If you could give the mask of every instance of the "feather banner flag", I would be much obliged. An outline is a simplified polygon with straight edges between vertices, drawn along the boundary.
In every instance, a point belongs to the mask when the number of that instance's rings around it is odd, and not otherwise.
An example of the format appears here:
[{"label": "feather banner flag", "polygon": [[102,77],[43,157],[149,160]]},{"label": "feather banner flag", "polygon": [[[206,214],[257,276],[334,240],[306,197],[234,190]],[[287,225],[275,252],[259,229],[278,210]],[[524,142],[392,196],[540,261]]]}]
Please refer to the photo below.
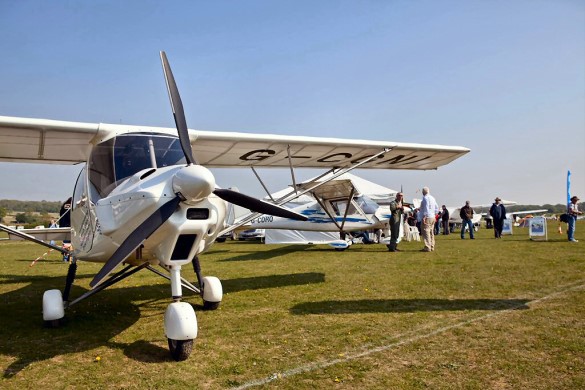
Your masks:
[{"label": "feather banner flag", "polygon": [[570,182],[571,174],[570,169],[567,174],[567,206],[570,202],[571,197],[570,192]]}]

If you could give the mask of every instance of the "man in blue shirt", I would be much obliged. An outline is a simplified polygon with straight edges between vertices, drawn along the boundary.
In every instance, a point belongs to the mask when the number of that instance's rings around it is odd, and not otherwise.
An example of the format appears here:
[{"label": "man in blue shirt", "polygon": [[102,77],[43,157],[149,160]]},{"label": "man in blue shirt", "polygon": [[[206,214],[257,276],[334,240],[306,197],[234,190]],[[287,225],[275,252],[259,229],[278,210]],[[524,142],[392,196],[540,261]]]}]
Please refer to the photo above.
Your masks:
[{"label": "man in blue shirt", "polygon": [[435,218],[439,211],[438,205],[434,197],[430,195],[430,191],[428,187],[423,187],[422,191],[423,197],[417,217],[421,224],[422,235],[425,246],[421,251],[426,252],[434,251],[435,245],[434,227],[436,220]]}]

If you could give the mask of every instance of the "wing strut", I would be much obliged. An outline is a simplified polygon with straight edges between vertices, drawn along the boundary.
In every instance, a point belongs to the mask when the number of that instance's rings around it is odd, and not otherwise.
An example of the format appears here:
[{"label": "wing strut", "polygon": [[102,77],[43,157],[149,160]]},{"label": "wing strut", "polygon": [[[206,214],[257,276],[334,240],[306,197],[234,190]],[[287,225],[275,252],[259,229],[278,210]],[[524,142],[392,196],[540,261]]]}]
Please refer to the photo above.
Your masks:
[{"label": "wing strut", "polygon": [[291,172],[291,176],[293,184],[293,188],[296,195],[298,193],[297,188],[294,172],[293,166],[292,164],[292,160],[290,152],[290,145],[287,145],[287,152],[290,170]]},{"label": "wing strut", "polygon": [[251,166],[251,168],[253,172],[262,186],[266,192],[267,194],[274,203],[276,203],[276,202],[269,191],[253,166]]},{"label": "wing strut", "polygon": [[19,231],[11,228],[0,223],[0,230],[24,239],[35,243],[52,249],[60,252],[63,254],[68,254],[69,250],[63,248],[58,246],[47,243],[31,235]]},{"label": "wing strut", "polygon": [[350,194],[348,198],[348,203],[345,211],[340,230],[342,231],[345,223],[348,212],[350,208],[351,202],[353,198],[353,196],[355,192],[355,186],[354,188],[352,184],[352,188]]},{"label": "wing strut", "polygon": [[[386,153],[392,149],[389,148],[384,148],[383,150],[349,167],[340,170],[335,173],[328,179],[322,182],[317,183],[313,186],[301,192],[296,194],[292,193],[289,195],[279,199],[276,204],[281,205],[286,203],[301,196],[334,179],[340,176],[357,168],[362,165],[367,163],[376,158]],[[221,231],[218,235],[223,235],[228,233],[251,221],[253,219],[261,213],[251,213],[247,218],[243,219],[239,222]],[[328,172],[327,172],[320,177],[325,176]],[[331,172],[335,169],[328,171]]]}]

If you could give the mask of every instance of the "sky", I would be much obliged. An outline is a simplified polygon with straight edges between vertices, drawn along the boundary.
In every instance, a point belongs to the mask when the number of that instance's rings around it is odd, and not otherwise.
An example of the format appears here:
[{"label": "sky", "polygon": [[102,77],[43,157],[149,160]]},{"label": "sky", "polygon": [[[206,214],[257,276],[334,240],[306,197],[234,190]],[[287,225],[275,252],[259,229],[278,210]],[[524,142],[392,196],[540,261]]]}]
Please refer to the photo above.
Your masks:
[{"label": "sky", "polygon": [[[392,189],[403,189],[406,199],[421,197],[420,188],[429,186],[438,203],[457,206],[469,200],[474,204],[488,204],[497,196],[523,204],[565,203],[567,170],[571,170],[571,193],[585,199],[585,2],[577,0],[445,1],[301,1],[25,1],[0,0],[0,115],[86,122],[175,127],[159,58],[159,50],[166,51],[183,100],[188,125],[191,129],[331,137],[464,146],[472,152],[446,166],[432,171],[356,170],[352,173]],[[70,196],[81,166],[0,163],[0,199],[63,200]],[[218,184],[258,197],[266,195],[250,169],[213,169]],[[292,183],[288,169],[261,169],[257,171],[272,193]],[[298,170],[297,182],[320,174],[317,170]]]}]

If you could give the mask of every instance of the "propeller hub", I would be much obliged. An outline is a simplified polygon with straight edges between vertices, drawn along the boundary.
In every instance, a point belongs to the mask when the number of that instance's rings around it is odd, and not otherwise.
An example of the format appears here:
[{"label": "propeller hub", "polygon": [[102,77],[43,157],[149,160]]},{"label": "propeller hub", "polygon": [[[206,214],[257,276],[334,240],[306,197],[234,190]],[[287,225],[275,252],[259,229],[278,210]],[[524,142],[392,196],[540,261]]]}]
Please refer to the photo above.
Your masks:
[{"label": "propeller hub", "polygon": [[215,179],[210,170],[200,165],[188,165],[176,172],[172,182],[173,189],[175,193],[180,193],[183,198],[188,202],[196,202],[205,199],[212,193],[215,188]]}]

